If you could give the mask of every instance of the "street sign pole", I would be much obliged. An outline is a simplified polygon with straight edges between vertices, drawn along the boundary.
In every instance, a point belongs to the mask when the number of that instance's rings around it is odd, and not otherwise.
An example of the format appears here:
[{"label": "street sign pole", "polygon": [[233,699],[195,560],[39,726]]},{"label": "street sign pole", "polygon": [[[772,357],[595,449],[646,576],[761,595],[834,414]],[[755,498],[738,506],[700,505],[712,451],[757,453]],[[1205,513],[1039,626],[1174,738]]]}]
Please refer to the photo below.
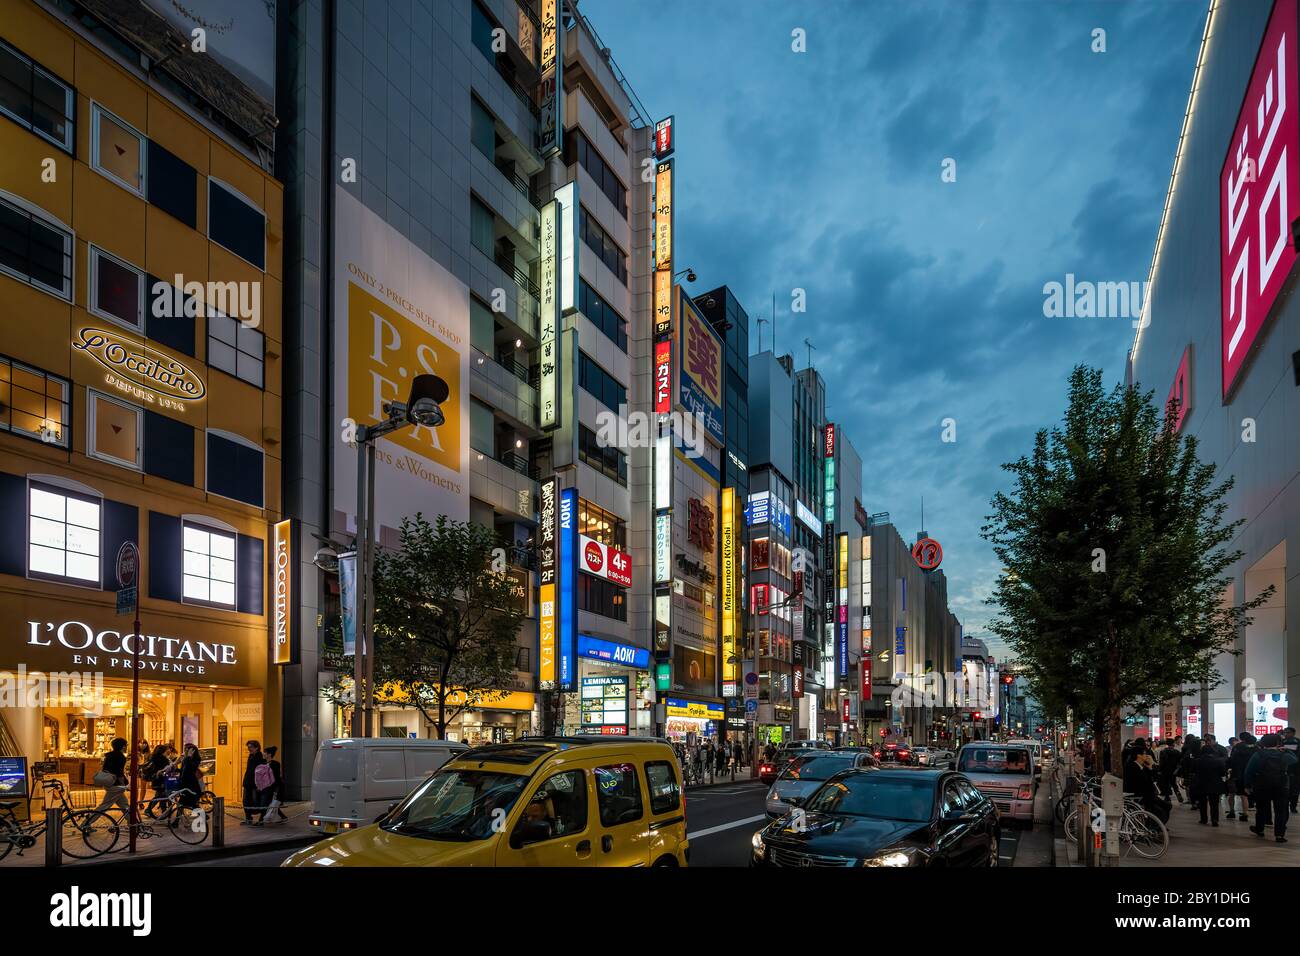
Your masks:
[{"label": "street sign pole", "polygon": [[[139,552],[135,544],[129,541],[124,543],[119,551],[117,561],[117,577],[119,586],[130,602],[129,608],[134,614],[132,641],[132,698],[130,740],[130,786],[128,832],[128,854],[136,853],[138,812],[139,766],[139,658],[141,639],[141,626],[138,595]],[[123,612],[123,600],[119,591],[119,612]]]}]

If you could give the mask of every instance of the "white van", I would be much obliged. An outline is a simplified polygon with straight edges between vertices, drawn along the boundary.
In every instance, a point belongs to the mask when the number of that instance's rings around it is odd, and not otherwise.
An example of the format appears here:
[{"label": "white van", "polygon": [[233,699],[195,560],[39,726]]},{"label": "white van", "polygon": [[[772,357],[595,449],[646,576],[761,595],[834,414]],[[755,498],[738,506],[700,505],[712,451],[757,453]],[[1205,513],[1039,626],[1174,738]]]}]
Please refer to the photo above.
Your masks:
[{"label": "white van", "polygon": [[326,833],[334,833],[372,823],[455,755],[469,749],[466,744],[453,741],[397,738],[340,738],[322,741],[314,763],[312,779],[312,811],[308,818],[310,825]]},{"label": "white van", "polygon": [[965,775],[975,788],[991,800],[1001,816],[1032,824],[1036,791],[1035,764],[1029,748],[1021,744],[980,741],[965,744],[958,754],[956,770]]},{"label": "white van", "polygon": [[1043,746],[1041,741],[1033,739],[1011,739],[1006,742],[1010,745],[1022,746],[1029,750],[1033,759],[1035,770],[1035,776],[1041,776],[1043,765]]}]

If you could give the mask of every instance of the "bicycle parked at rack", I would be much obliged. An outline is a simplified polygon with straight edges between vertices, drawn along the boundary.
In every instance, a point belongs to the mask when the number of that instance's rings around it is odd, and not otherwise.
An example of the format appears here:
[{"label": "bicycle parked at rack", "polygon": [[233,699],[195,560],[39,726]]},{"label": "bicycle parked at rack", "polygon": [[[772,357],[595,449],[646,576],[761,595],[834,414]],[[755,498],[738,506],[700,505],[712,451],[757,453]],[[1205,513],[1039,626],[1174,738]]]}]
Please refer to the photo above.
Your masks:
[{"label": "bicycle parked at rack", "polygon": [[[211,810],[203,806],[203,794],[198,795],[199,801],[195,807],[187,807],[182,800],[187,796],[196,796],[192,790],[179,789],[163,797],[143,801],[138,804],[136,819],[133,825],[137,839],[148,839],[168,831],[180,842],[190,845],[198,845],[206,840],[211,827]],[[114,824],[125,838],[128,833],[125,812],[119,809],[108,811],[114,820]],[[161,806],[163,811],[159,816],[140,815],[140,808]],[[129,840],[124,840],[123,845],[129,845]]]},{"label": "bicycle parked at rack", "polygon": [[[56,779],[42,781],[46,807],[51,806],[52,801],[58,804],[61,829],[61,851],[72,858],[92,858],[111,851],[119,836],[117,824],[110,815],[98,810],[74,810],[68,802],[66,792],[62,782]],[[35,847],[37,839],[45,834],[47,827],[44,815],[27,823],[21,823],[14,812],[20,801],[1,801],[0,806],[0,861],[16,848],[20,857],[25,850]]]},{"label": "bicycle parked at rack", "polygon": [[[1146,859],[1159,859],[1167,852],[1169,840],[1168,830],[1159,817],[1142,807],[1139,798],[1131,794],[1125,794],[1119,832],[1122,857],[1131,851]],[[1080,812],[1077,807],[1067,817],[1064,824],[1064,830],[1067,841],[1074,843],[1078,838]],[[1089,788],[1087,799],[1088,820],[1085,825],[1090,824],[1092,810],[1101,806],[1100,792]]]}]

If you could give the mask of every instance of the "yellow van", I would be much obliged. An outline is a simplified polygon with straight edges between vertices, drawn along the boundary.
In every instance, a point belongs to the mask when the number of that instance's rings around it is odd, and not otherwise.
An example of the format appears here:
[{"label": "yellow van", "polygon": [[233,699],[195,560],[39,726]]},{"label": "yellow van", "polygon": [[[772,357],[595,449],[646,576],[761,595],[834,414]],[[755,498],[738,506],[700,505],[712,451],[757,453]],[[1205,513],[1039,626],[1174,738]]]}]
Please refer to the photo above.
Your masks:
[{"label": "yellow van", "polygon": [[690,858],[681,777],[674,750],[659,738],[572,737],[526,738],[513,743],[483,746],[457,754],[377,823],[325,839],[290,856],[282,866],[561,866],[685,866]]}]

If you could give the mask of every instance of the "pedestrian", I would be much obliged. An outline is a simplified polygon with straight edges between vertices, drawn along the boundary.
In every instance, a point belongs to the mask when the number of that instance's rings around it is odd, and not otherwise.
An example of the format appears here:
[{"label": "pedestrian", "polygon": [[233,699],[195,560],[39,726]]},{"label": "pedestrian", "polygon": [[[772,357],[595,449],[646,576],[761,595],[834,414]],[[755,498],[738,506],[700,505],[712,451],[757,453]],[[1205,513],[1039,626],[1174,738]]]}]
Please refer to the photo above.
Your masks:
[{"label": "pedestrian", "polygon": [[1219,809],[1220,797],[1225,791],[1224,778],[1227,772],[1227,762],[1221,754],[1224,748],[1217,746],[1212,735],[1207,735],[1203,746],[1195,759],[1193,767],[1197,785],[1197,805],[1200,815],[1199,823],[1203,825],[1212,820],[1212,827],[1219,827]]},{"label": "pedestrian", "polygon": [[744,749],[738,739],[733,742],[733,758],[735,768],[739,771],[743,769],[744,765]]},{"label": "pedestrian", "polygon": [[[284,789],[281,763],[275,758],[279,750],[274,746],[268,746],[265,751],[266,759],[266,765],[272,778],[272,785],[260,799],[261,804],[266,808],[262,818],[266,822],[278,822],[283,823],[288,820],[281,808],[283,803]],[[272,821],[272,814],[278,815],[278,821]]]},{"label": "pedestrian", "polygon": [[1226,759],[1228,755],[1228,750],[1218,743],[1215,735],[1211,733],[1207,733],[1202,740],[1203,746],[1213,750],[1216,755],[1222,758]]},{"label": "pedestrian", "polygon": [[1289,787],[1290,811],[1293,816],[1297,813],[1297,804],[1300,799],[1300,739],[1297,739],[1295,728],[1289,727],[1283,731],[1280,748],[1291,755],[1297,760],[1290,770]]},{"label": "pedestrian", "polygon": [[1179,763],[1181,759],[1181,751],[1173,739],[1166,738],[1163,742],[1158,754],[1157,773],[1161,793],[1164,798],[1172,800],[1175,796],[1180,804],[1184,802],[1183,795],[1178,783],[1177,772]]},{"label": "pedestrian", "polygon": [[1197,801],[1197,784],[1194,769],[1195,760],[1199,756],[1201,748],[1201,741],[1194,735],[1190,734],[1186,737],[1178,769],[1178,776],[1182,779],[1187,795],[1187,801],[1191,809],[1196,810],[1198,806]]},{"label": "pedestrian", "polygon": [[248,753],[245,773],[242,779],[244,820],[240,822],[241,826],[262,826],[262,807],[259,801],[259,790],[257,780],[257,768],[265,764],[265,759],[258,741],[251,740],[245,745]]},{"label": "pedestrian", "polygon": [[94,811],[104,811],[113,806],[118,807],[129,814],[130,804],[127,794],[130,785],[126,775],[127,753],[128,740],[118,737],[111,740],[110,749],[103,757],[101,768],[92,778],[93,785],[105,788],[105,795]]},{"label": "pedestrian", "polygon": [[1139,738],[1130,747],[1128,762],[1124,765],[1123,774],[1124,792],[1138,796],[1144,809],[1159,817],[1163,823],[1167,821],[1170,803],[1159,796],[1156,786],[1154,772],[1154,763],[1147,751],[1145,739]]},{"label": "pedestrian", "polygon": [[1255,737],[1248,732],[1243,732],[1235,745],[1231,748],[1228,761],[1229,773],[1227,802],[1228,806],[1227,819],[1240,819],[1243,823],[1249,820],[1248,809],[1252,802],[1246,792],[1245,781],[1245,772],[1251,758],[1257,749]]},{"label": "pedestrian", "polygon": [[775,755],[775,749],[770,740],[769,740],[763,749],[763,757],[766,762],[771,762]]},{"label": "pedestrian", "polygon": [[142,769],[150,759],[153,749],[146,739],[141,738],[137,745],[137,778],[136,782],[137,796],[137,803],[142,803],[145,798],[144,794],[148,788],[148,779],[144,774]]},{"label": "pedestrian", "polygon": [[201,755],[197,746],[192,743],[186,743],[183,748],[183,753],[179,765],[180,774],[179,779],[179,786],[181,793],[180,802],[182,806],[191,809],[197,806],[203,788],[201,766]]},{"label": "pedestrian", "polygon": [[1250,828],[1258,836],[1262,838],[1266,827],[1272,825],[1276,843],[1286,843],[1285,833],[1289,814],[1289,786],[1290,768],[1297,759],[1289,753],[1280,749],[1281,740],[1277,734],[1266,734],[1259,740],[1259,747],[1247,766],[1244,779],[1249,792],[1254,798],[1256,810],[1256,824]]}]

